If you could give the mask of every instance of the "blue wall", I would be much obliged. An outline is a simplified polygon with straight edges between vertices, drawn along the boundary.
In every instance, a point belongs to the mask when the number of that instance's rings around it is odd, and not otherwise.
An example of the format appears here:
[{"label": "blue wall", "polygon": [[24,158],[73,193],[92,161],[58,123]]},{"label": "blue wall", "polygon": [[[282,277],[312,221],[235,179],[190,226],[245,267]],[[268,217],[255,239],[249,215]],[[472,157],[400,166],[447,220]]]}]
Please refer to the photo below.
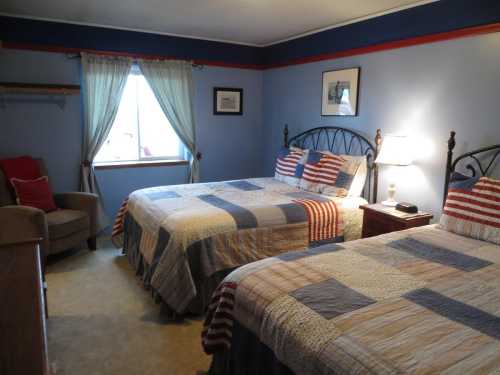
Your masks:
[{"label": "blue wall", "polygon": [[[80,154],[82,134],[81,103],[79,96],[67,96],[64,109],[59,108],[54,102],[43,96],[15,96],[16,100],[12,103],[13,95],[0,95],[0,156],[27,154],[44,158],[51,172],[50,178],[53,185],[57,191],[66,191],[75,189],[79,182],[79,172],[77,167],[80,163]],[[18,52],[0,49],[0,81],[25,82],[79,84],[79,68],[76,61],[67,59],[64,55],[47,53],[31,52]]]},{"label": "blue wall", "polygon": [[[194,70],[197,135],[200,150],[203,154],[201,174],[201,181],[213,181],[258,176],[262,174],[262,158],[264,147],[262,139],[262,103],[263,73],[259,71],[236,69],[213,68],[207,67],[202,71]],[[218,86],[223,87],[236,87],[244,89],[243,116],[229,116],[213,115],[213,88]]]},{"label": "blue wall", "polygon": [[[194,104],[200,150],[203,154],[201,165],[201,179],[207,181],[251,177],[260,175],[261,158],[263,148],[261,140],[262,128],[261,108],[262,72],[253,70],[207,67],[202,70],[194,70],[195,99]],[[44,158],[48,166],[50,178],[56,192],[78,189],[80,156],[82,137],[82,112],[80,96],[67,96],[63,110],[46,96],[15,96],[9,95],[4,97],[4,104],[0,111],[0,157],[27,154]],[[64,54],[13,50],[0,50],[0,81],[79,84],[79,59],[67,59]],[[97,172],[107,213],[113,217],[121,202],[131,191],[149,186],[186,183],[188,169],[184,166],[103,170]],[[213,86],[243,87],[245,98],[243,116],[213,116]]]},{"label": "blue wall", "polygon": [[[451,129],[457,130],[457,152],[464,152],[479,147],[500,142],[500,109],[498,98],[500,83],[500,33],[488,35],[461,39],[333,60],[268,70],[264,72],[263,116],[266,145],[265,158],[266,174],[270,176],[275,156],[281,141],[283,124],[288,123],[290,127],[290,135],[320,125],[336,125],[355,129],[370,139],[374,137],[376,128],[381,128],[383,133],[402,132],[411,135],[417,140],[420,151],[413,166],[407,168],[381,167],[381,185],[379,197],[384,198],[388,181],[393,178],[399,185],[398,199],[412,202],[438,215],[442,197],[446,143]],[[321,116],[322,71],[361,66],[359,102],[359,117]]]},{"label": "blue wall", "polygon": [[132,192],[139,189],[154,186],[177,184],[185,183],[187,178],[187,168],[183,166],[172,166],[170,167],[125,168],[102,170],[96,171],[98,182],[102,198],[103,197],[106,211],[112,220],[120,207],[124,199]]}]

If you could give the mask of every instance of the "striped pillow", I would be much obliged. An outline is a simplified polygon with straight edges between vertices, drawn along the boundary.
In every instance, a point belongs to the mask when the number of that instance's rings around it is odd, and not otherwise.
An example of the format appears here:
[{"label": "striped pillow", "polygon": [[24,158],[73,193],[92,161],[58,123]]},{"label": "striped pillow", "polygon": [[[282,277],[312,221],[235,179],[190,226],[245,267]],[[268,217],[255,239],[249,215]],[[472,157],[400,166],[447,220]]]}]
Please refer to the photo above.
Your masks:
[{"label": "striped pillow", "polygon": [[450,185],[446,201],[440,221],[440,225],[445,229],[452,232],[466,236],[495,243],[500,245],[500,180],[485,177],[464,179],[463,176],[457,180],[455,175]]},{"label": "striped pillow", "polygon": [[[341,155],[344,161],[338,172],[337,177],[333,185],[327,185],[322,189],[322,194],[333,196],[343,197],[347,196],[350,192],[354,182],[359,169],[365,159],[362,157],[356,157]],[[362,186],[357,188],[360,192],[356,192],[356,196],[360,196],[363,188],[366,175],[362,179]]]},{"label": "striped pillow", "polygon": [[293,186],[298,186],[304,169],[304,163],[307,157],[308,151],[293,147],[289,148],[282,148],[276,161],[275,172],[275,178],[280,181],[284,182]]},{"label": "striped pillow", "polygon": [[344,197],[348,195],[356,174],[363,161],[363,157],[355,157],[344,155],[336,155],[330,152],[322,152],[310,150],[304,169],[300,184],[300,188],[310,191],[332,196]]},{"label": "striped pillow", "polygon": [[327,187],[334,187],[339,173],[346,160],[342,156],[310,150],[305,164],[304,169],[300,183],[300,188],[310,191],[320,193]]}]

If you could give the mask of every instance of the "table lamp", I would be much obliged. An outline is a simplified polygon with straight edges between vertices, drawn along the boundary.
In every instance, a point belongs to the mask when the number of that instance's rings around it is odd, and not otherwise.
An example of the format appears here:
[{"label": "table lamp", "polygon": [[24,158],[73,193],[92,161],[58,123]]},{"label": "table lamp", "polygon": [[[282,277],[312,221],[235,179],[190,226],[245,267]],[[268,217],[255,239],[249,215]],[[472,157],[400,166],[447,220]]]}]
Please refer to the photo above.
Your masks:
[{"label": "table lamp", "polygon": [[[402,135],[395,135],[389,134],[383,137],[380,151],[374,163],[389,165],[400,166],[406,166],[410,165],[412,161],[411,156],[411,147],[408,136]],[[390,182],[388,190],[388,199],[382,202],[383,205],[392,206],[396,206],[397,202],[394,198],[396,193],[396,186],[394,182]]]}]

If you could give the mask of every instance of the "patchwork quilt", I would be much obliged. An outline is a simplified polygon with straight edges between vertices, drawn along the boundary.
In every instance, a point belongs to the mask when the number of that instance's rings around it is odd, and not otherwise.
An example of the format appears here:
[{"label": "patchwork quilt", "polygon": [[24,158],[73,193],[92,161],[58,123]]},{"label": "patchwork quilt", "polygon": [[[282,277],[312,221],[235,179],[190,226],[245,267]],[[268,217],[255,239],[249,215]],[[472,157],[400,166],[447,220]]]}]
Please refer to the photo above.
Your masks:
[{"label": "patchwork quilt", "polygon": [[[113,229],[113,240],[120,246],[120,236],[124,234],[124,249],[133,265],[146,281],[160,296],[170,309],[177,313],[186,312],[191,304],[199,295],[208,293],[206,304],[214,288],[203,293],[198,289],[207,287],[206,279],[220,271],[233,269],[244,264],[292,250],[298,250],[331,242],[339,242],[345,239],[359,238],[361,228],[362,214],[358,207],[366,202],[363,198],[328,198],[321,195],[303,191],[272,178],[261,178],[211,183],[156,187],[136,191],[124,202]],[[201,312],[205,306],[201,306],[197,312]]]},{"label": "patchwork quilt", "polygon": [[399,374],[403,373],[482,374],[500,372],[500,246],[448,232],[433,225],[340,244],[329,244],[299,252],[288,253],[243,266],[226,277],[215,292],[207,314],[202,340],[205,351],[217,355],[228,354],[236,334],[232,327],[243,327],[270,349],[278,361],[296,374]]}]

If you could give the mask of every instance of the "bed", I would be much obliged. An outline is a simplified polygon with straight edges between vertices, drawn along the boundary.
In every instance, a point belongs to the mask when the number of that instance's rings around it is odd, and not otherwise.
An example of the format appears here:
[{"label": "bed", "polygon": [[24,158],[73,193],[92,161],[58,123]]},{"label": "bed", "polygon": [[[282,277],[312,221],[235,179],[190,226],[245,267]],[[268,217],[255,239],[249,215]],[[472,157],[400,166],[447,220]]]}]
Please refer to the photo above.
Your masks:
[{"label": "bed", "polygon": [[289,139],[287,127],[284,132],[284,151],[289,152],[297,149],[322,150],[355,158],[360,157],[366,161],[367,173],[359,195],[338,197],[305,190],[274,178],[257,178],[209,183],[156,187],[135,191],[125,201],[114,228],[114,240],[123,235],[123,250],[146,287],[151,289],[154,296],[162,305],[164,314],[176,316],[186,313],[200,314],[204,312],[213,292],[221,280],[234,269],[244,264],[292,250],[299,250],[329,242],[336,243],[360,237],[362,218],[360,205],[376,199],[377,189],[377,170],[374,161],[380,141],[380,132],[377,133],[375,146],[364,137],[350,130],[336,127],[322,127],[309,130]]},{"label": "bed", "polygon": [[[453,161],[454,132],[450,138],[445,187],[446,198],[441,223],[344,243],[329,244],[299,252],[290,252],[243,266],[226,277],[215,292],[207,314],[201,341],[206,352],[213,355],[210,375],[271,374],[363,374],[440,373],[445,374],[498,373],[500,369],[500,221],[499,215],[500,181],[484,177],[491,171],[500,152],[500,144],[461,155]],[[488,216],[479,218],[478,207],[473,208],[470,200],[462,199],[465,194],[478,199],[480,206],[486,204],[485,191],[489,192]],[[457,164],[471,158],[472,163],[466,165],[476,178],[474,185],[470,185],[471,177],[456,174]],[[475,222],[463,221],[466,217],[473,218]],[[486,153],[489,161],[484,163]]]}]

